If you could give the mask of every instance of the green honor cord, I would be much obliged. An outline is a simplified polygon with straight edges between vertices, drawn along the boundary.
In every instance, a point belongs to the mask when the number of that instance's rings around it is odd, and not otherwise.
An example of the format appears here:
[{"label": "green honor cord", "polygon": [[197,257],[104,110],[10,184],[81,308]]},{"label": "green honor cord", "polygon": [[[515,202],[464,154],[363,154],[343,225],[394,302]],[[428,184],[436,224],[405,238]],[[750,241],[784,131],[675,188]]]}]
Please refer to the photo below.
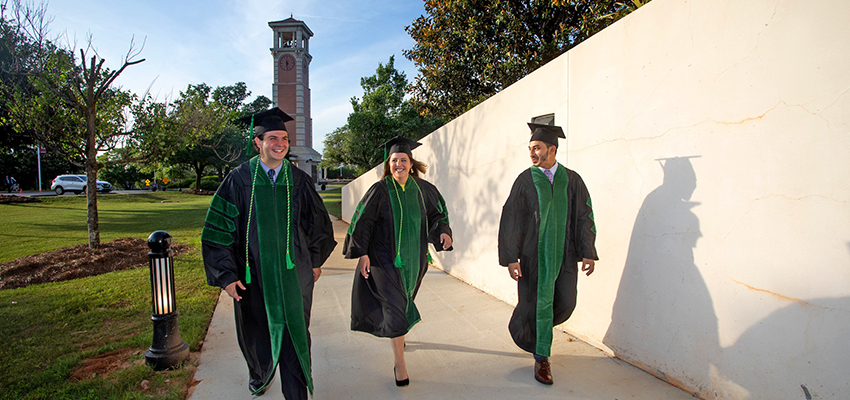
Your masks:
[{"label": "green honor cord", "polygon": [[[258,169],[259,169],[259,164],[255,167],[252,179],[251,193],[251,197],[249,205],[249,210],[246,229],[245,245],[245,249],[246,275],[246,284],[251,284],[251,278],[249,262],[249,237],[251,216],[254,202],[255,187]],[[253,123],[253,117],[252,119],[252,125]]]},{"label": "green honor cord", "polygon": [[291,192],[292,188],[289,179],[291,175],[290,164],[288,160],[284,160],[284,181],[287,193],[286,192],[287,200],[287,219],[286,256],[286,268],[292,270],[295,266],[290,251],[290,238],[291,216],[291,205],[292,197]]}]

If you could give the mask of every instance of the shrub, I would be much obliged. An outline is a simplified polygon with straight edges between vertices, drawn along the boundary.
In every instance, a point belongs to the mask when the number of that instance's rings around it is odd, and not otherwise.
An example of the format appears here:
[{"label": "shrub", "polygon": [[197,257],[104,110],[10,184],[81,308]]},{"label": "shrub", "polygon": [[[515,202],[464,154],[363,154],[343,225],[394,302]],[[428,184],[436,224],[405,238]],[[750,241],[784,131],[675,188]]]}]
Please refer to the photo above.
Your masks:
[{"label": "shrub", "polygon": [[[217,177],[205,177],[201,180],[199,189],[204,190],[209,190],[214,191],[218,189],[219,183]],[[196,189],[194,181],[190,184],[190,189]]]}]

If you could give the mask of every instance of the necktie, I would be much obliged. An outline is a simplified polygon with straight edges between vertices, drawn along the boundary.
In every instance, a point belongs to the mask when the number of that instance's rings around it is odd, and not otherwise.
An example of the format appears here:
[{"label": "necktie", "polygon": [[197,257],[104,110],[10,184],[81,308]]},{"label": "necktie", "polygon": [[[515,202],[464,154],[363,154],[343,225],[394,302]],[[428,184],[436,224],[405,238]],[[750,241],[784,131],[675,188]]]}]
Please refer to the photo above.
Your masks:
[{"label": "necktie", "polygon": [[268,172],[269,179],[274,183],[275,181],[275,170],[273,169],[269,169]]},{"label": "necktie", "polygon": [[546,169],[542,171],[544,172],[544,173],[548,178],[550,182],[550,184],[553,184],[553,175],[551,171],[552,170]]}]

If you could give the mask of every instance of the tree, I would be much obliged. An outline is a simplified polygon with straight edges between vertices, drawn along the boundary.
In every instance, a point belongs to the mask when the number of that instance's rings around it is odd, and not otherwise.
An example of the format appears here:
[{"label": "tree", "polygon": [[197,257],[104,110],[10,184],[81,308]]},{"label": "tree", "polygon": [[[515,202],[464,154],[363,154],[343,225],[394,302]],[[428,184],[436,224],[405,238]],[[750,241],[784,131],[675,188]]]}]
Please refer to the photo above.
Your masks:
[{"label": "tree", "polygon": [[425,0],[426,14],[416,19],[406,30],[416,42],[412,49],[404,51],[404,55],[416,64],[419,73],[412,88],[415,103],[422,114],[451,120],[573,47],[596,32],[649,1],[579,0]]},{"label": "tree", "polygon": [[206,84],[191,84],[172,102],[159,103],[149,97],[144,101],[133,107],[137,130],[144,132],[152,140],[160,143],[169,150],[162,153],[160,157],[148,159],[147,163],[158,170],[172,164],[181,164],[190,167],[196,174],[196,187],[200,187],[200,181],[207,166],[214,166],[221,168],[237,165],[245,158],[244,149],[248,139],[233,123],[238,116],[253,112],[257,108],[265,109],[272,101],[261,95],[251,103],[244,104],[245,99],[251,94],[244,82],[239,82],[233,85],[213,88]]},{"label": "tree", "polygon": [[127,190],[135,188],[135,183],[143,180],[145,175],[133,164],[126,164],[124,165],[116,165],[105,167],[101,170],[99,175],[102,180],[108,181]]},{"label": "tree", "polygon": [[[83,164],[89,182],[95,182],[98,170],[105,165],[98,163],[97,154],[122,145],[133,144],[132,132],[128,131],[125,110],[133,100],[131,93],[111,87],[115,81],[126,68],[144,61],[136,58],[141,51],[132,40],[119,68],[114,70],[105,67],[106,60],[99,56],[93,47],[93,38],[89,35],[85,47],[77,49],[76,44],[59,45],[59,38],[48,38],[50,20],[46,15],[46,3],[34,6],[16,0],[11,2],[10,19],[6,19],[7,3],[3,5],[3,21],[13,27],[17,34],[25,39],[27,52],[20,52],[21,47],[7,48],[15,61],[11,63],[14,75],[27,78],[36,91],[29,92],[19,87],[15,88],[9,115],[17,132],[29,132],[36,140],[56,152],[66,155],[71,162]],[[87,185],[87,219],[89,247],[96,248],[100,243],[96,185]],[[79,49],[79,59],[74,55]]]},{"label": "tree", "polygon": [[326,135],[324,141],[324,150],[321,163],[322,167],[331,168],[337,168],[347,164],[351,158],[347,153],[348,146],[345,143],[346,138],[350,135],[347,124],[343,126],[337,128],[331,133]]},{"label": "tree", "polygon": [[362,173],[383,161],[385,155],[380,146],[393,137],[398,135],[417,140],[441,126],[443,122],[439,117],[423,117],[405,96],[410,86],[404,73],[395,69],[393,55],[386,64],[379,64],[375,75],[361,78],[361,87],[365,90],[361,100],[356,97],[351,99],[353,111],[348,118],[347,125],[336,129],[325,141],[325,153],[328,158],[323,164],[332,168],[342,165],[353,165]]}]

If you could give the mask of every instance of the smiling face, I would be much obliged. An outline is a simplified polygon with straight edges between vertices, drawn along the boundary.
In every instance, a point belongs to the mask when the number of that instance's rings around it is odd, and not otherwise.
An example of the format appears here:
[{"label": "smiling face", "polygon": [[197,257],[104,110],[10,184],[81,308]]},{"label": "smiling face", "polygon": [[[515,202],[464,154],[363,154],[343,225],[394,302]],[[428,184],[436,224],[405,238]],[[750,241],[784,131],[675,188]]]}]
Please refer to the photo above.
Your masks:
[{"label": "smiling face", "polygon": [[288,132],[281,130],[264,132],[262,140],[258,137],[253,140],[259,151],[261,159],[265,165],[271,168],[276,168],[282,161],[288,152],[289,146],[289,141]]},{"label": "smiling face", "polygon": [[549,145],[541,141],[531,141],[528,146],[529,150],[529,154],[533,165],[547,169],[552,167],[556,161],[555,156],[556,150],[556,146]]},{"label": "smiling face", "polygon": [[389,163],[391,174],[396,181],[402,184],[406,183],[406,181],[410,173],[411,165],[410,159],[406,153],[392,153],[390,156]]}]

